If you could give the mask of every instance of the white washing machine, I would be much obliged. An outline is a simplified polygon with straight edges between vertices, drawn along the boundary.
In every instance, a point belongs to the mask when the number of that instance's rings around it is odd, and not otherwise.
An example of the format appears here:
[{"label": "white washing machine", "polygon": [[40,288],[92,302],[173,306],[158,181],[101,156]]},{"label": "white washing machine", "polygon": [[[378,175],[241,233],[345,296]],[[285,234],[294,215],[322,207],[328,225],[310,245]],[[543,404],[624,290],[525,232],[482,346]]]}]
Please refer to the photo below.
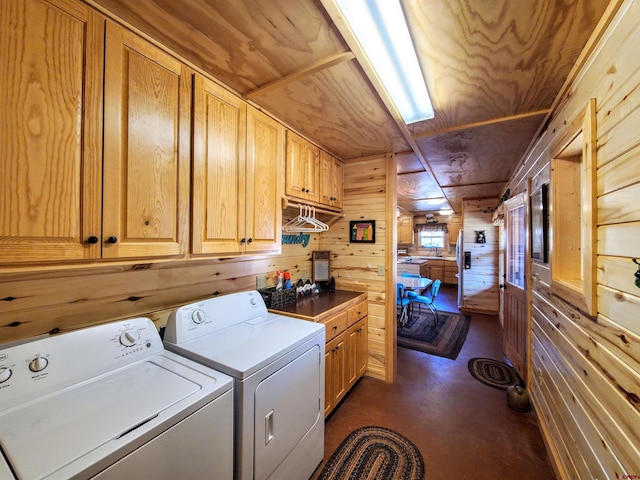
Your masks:
[{"label": "white washing machine", "polygon": [[170,315],[164,334],[166,348],[234,377],[235,415],[235,479],[240,480],[262,480],[267,479],[308,480],[324,457],[324,405],[325,325],[269,313],[259,292],[251,291],[226,295],[183,306]]},{"label": "white washing machine", "polygon": [[0,479],[119,479],[233,478],[233,382],[230,377],[165,350],[154,324],[147,318],[135,318],[36,340],[0,350]]}]

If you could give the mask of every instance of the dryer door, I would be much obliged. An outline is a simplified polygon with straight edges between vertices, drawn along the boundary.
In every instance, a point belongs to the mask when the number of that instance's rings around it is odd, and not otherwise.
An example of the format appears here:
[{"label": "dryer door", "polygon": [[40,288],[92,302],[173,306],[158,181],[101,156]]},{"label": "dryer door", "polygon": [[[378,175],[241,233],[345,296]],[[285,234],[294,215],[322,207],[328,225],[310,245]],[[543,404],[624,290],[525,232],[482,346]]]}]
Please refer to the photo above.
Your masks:
[{"label": "dryer door", "polygon": [[259,480],[268,478],[313,426],[323,419],[323,409],[321,405],[321,387],[323,383],[321,365],[321,352],[318,345],[313,345],[310,349],[262,381],[257,387],[255,393],[255,419],[254,432],[255,452],[254,479]]}]

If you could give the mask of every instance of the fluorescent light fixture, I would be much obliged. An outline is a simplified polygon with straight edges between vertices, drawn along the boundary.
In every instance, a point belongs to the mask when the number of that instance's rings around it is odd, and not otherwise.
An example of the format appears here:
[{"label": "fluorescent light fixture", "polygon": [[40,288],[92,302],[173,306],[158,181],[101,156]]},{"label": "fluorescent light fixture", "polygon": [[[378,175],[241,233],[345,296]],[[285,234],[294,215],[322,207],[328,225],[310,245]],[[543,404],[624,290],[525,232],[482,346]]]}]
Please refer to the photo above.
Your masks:
[{"label": "fluorescent light fixture", "polygon": [[399,0],[336,0],[337,4],[377,73],[403,119],[407,124],[429,119],[434,117],[433,108]]},{"label": "fluorescent light fixture", "polygon": [[435,197],[437,198],[428,198],[426,199],[426,203],[430,205],[436,205],[440,204],[444,202],[444,198],[440,197]]},{"label": "fluorescent light fixture", "polygon": [[441,209],[438,213],[441,215],[449,215],[453,214],[453,210],[451,209]]}]

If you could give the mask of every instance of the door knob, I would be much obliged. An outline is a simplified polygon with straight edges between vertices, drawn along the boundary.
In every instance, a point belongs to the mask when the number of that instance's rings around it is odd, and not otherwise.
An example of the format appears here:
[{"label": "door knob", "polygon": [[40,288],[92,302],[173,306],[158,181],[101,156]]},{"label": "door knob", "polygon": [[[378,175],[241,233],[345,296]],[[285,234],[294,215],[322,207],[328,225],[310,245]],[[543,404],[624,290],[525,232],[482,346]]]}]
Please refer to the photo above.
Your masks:
[{"label": "door knob", "polygon": [[109,236],[106,243],[113,244],[117,243],[117,237],[113,236]]},{"label": "door knob", "polygon": [[85,241],[90,244],[94,244],[98,243],[99,240],[97,236],[91,236]]}]

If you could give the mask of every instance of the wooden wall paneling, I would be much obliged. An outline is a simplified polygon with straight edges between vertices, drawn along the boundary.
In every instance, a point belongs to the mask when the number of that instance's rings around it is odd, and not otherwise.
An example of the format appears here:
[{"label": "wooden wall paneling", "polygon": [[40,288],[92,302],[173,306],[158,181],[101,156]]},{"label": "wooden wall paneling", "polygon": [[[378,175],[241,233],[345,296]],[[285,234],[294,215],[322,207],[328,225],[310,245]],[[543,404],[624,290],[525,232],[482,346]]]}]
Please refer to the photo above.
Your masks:
[{"label": "wooden wall paneling", "polygon": [[[129,265],[90,267],[82,269],[42,272],[0,273],[0,338],[2,342],[18,340],[49,332],[66,331],[99,323],[166,310],[194,301],[215,295],[256,288],[256,275],[267,274],[267,285],[275,286],[275,273],[279,270],[289,270],[296,281],[302,275],[311,276],[310,252],[319,248],[318,238],[312,238],[306,249],[300,245],[283,245],[281,256],[260,256],[231,259],[196,260],[187,262],[164,262]],[[166,316],[159,320],[166,322]]]},{"label": "wooden wall paneling", "polygon": [[[465,200],[463,206],[464,251],[471,251],[471,269],[465,269],[463,278],[464,286],[464,309],[490,313],[497,313],[499,306],[498,275],[498,228],[493,225],[491,220],[493,211],[499,202],[497,198]],[[486,244],[477,244],[475,231],[485,230]]]},{"label": "wooden wall paneling", "polygon": [[533,341],[534,360],[540,368],[540,375],[538,380],[543,397],[549,402],[550,415],[554,420],[557,438],[561,440],[554,443],[556,447],[561,446],[562,450],[558,453],[564,461],[562,466],[569,471],[568,479],[606,478],[597,464],[591,465],[589,459],[581,454],[584,444],[581,433],[575,431],[575,416],[573,412],[579,410],[580,406],[574,401],[568,405],[566,395],[554,397],[555,392],[568,390],[567,385],[563,382],[562,375],[556,368],[548,352],[544,347],[544,340],[540,341],[534,334]]},{"label": "wooden wall paneling", "polygon": [[640,76],[636,48],[639,36],[640,2],[626,1],[613,3],[613,10],[620,8],[597,44],[592,45],[591,54],[558,99],[548,127],[532,146],[508,185],[512,192],[519,191],[528,178],[542,175],[549,161],[549,150],[574,129],[587,98],[595,98],[597,103],[597,175],[596,179],[597,267],[597,318],[586,317],[549,291],[548,266],[533,264],[533,273],[539,275],[533,285],[532,298],[534,315],[531,395],[548,444],[558,472],[567,472],[567,478],[621,478],[640,469],[637,428],[640,421],[640,409],[637,399],[640,380],[638,312],[640,305],[634,274],[638,267],[630,261],[638,253],[633,249],[640,231],[637,207],[630,199],[637,197],[640,171],[637,165],[640,141],[637,130]]},{"label": "wooden wall paneling", "polygon": [[[597,221],[599,225],[628,222],[640,221],[640,210],[636,208],[638,204],[638,199],[640,199],[640,182],[628,187],[602,195],[597,201]],[[638,167],[640,170],[640,163]]]},{"label": "wooden wall paneling", "polygon": [[[368,376],[385,380],[391,365],[388,352],[389,324],[386,290],[386,278],[377,275],[377,265],[386,265],[386,250],[389,246],[386,224],[387,212],[387,172],[386,156],[346,162],[344,168],[345,185],[343,211],[345,216],[333,224],[328,232],[322,234],[321,243],[322,247],[332,252],[332,273],[335,277],[337,288],[368,292],[369,313],[368,326]],[[374,244],[349,242],[349,220],[376,220],[376,240]]]},{"label": "wooden wall paneling", "polygon": [[[627,471],[636,471],[640,466],[640,459],[634,438],[627,439],[624,432],[638,421],[638,411],[630,412],[629,405],[618,395],[601,396],[608,391],[606,378],[588,363],[579,351],[566,340],[560,331],[545,319],[535,316],[534,329],[545,349],[547,360],[543,372],[554,377],[559,397],[565,402],[571,398],[571,417],[565,412],[561,412],[575,442],[584,444],[573,456],[581,455],[591,468],[601,462],[610,465],[611,469],[585,478],[610,478],[614,472],[620,475]],[[604,398],[606,398],[605,414],[600,412]],[[625,468],[613,470],[617,463],[623,464]],[[582,358],[581,362],[576,363],[576,358]]]},{"label": "wooden wall paneling", "polygon": [[574,473],[576,469],[571,457],[567,454],[568,448],[566,443],[570,436],[563,434],[564,422],[555,414],[554,397],[547,394],[552,390],[558,390],[547,384],[550,380],[546,372],[543,361],[546,357],[540,341],[534,330],[531,332],[531,369],[533,373],[530,380],[529,386],[532,402],[536,405],[535,410],[546,447],[558,479],[580,478]]}]

